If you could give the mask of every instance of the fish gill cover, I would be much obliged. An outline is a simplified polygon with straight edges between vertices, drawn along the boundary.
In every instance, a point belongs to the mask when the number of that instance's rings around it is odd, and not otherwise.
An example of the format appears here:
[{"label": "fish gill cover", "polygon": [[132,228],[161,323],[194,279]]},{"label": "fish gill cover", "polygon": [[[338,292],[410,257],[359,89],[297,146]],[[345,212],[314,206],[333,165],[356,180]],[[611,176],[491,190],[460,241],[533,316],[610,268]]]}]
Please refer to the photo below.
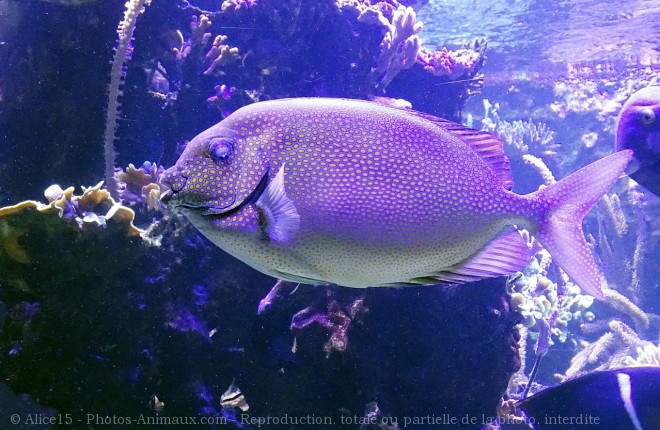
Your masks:
[{"label": "fish gill cover", "polygon": [[[407,107],[458,122],[500,134],[520,193],[532,192],[611,152],[617,113],[630,93],[655,82],[656,65],[572,63],[548,81],[528,70],[509,74],[505,85],[496,59],[508,51],[489,50],[473,30],[465,46],[437,47],[424,42],[444,32],[421,23],[421,15],[442,6],[434,2],[418,11],[396,1],[275,1],[271,0],[66,2],[1,2],[0,57],[13,66],[0,70],[0,201],[9,206],[0,210],[0,369],[3,378],[1,423],[32,417],[62,417],[55,427],[84,428],[106,424],[130,427],[144,421],[175,424],[175,420],[207,418],[230,428],[437,428],[447,424],[469,429],[526,422],[512,406],[525,387],[533,354],[545,355],[538,381],[546,386],[593,370],[658,362],[658,278],[650,257],[658,248],[658,199],[631,181],[620,181],[585,220],[585,232],[605,278],[604,303],[595,302],[560,271],[549,253],[533,242],[534,261],[519,274],[460,286],[354,290],[332,286],[312,288],[273,280],[228,257],[160,203],[162,168],[173,165],[189,139],[249,103],[289,97],[348,97]],[[99,184],[105,170],[112,196],[101,185],[70,189],[69,184]],[[463,28],[467,20],[442,22],[443,29]],[[433,17],[449,17],[455,7],[443,1],[446,12]]]}]

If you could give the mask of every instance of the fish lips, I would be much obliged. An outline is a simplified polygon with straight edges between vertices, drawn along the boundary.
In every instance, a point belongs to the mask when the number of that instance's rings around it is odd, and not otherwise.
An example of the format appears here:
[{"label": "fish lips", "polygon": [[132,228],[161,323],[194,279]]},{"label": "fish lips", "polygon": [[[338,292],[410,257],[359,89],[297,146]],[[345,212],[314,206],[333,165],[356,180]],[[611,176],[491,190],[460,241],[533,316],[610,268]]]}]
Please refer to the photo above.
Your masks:
[{"label": "fish lips", "polygon": [[201,202],[186,201],[186,200],[180,198],[179,193],[170,189],[161,194],[161,201],[173,210],[181,208],[191,209],[201,211],[202,215],[217,215],[232,210],[232,208],[236,206],[236,194],[228,195],[222,199],[225,204],[220,206],[216,204]]},{"label": "fish lips", "polygon": [[246,198],[237,203],[237,194],[227,195],[223,200],[227,204],[219,205],[211,203],[186,201],[178,198],[179,192],[169,189],[161,194],[161,201],[173,209],[182,208],[191,209],[197,211],[201,211],[201,216],[227,216],[236,212],[244,207],[257,201],[268,185],[268,171],[266,171],[255,188]]}]

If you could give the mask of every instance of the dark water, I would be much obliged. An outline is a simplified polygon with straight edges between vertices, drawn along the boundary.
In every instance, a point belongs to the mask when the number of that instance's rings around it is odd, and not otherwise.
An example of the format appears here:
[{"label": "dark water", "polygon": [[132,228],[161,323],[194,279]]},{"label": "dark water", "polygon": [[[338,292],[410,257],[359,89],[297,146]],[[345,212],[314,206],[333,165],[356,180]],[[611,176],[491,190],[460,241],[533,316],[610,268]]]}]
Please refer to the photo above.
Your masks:
[{"label": "dark water", "polygon": [[[456,49],[480,36],[489,40],[485,55],[463,73],[435,77],[418,62],[385,85],[377,68],[385,28],[368,18],[359,20],[355,4],[374,4],[391,24],[394,1],[354,2],[341,12],[333,0],[243,1],[201,1],[154,0],[138,20],[120,98],[109,98],[110,68],[125,0],[77,2],[0,0],[0,208],[30,199],[48,204],[43,192],[51,185],[76,186],[75,195],[105,179],[107,166],[130,171],[115,199],[135,212],[134,225],[149,232],[131,236],[128,223],[108,216],[113,204],[102,191],[82,198],[61,197],[53,207],[0,209],[0,428],[140,428],[152,423],[177,428],[314,429],[493,428],[498,417],[504,429],[529,429],[505,402],[521,399],[539,344],[550,343],[531,392],[580,375],[637,364],[660,364],[660,278],[656,261],[660,235],[660,198],[624,177],[586,217],[583,228],[609,291],[606,302],[595,301],[565,277],[547,254],[539,252],[524,273],[464,285],[355,290],[333,286],[290,285],[269,295],[275,281],[221,251],[179,216],[158,205],[158,169],[173,166],[188,140],[241,107],[259,100],[297,97],[395,98],[408,100],[414,109],[500,134],[512,167],[515,193],[529,193],[544,185],[549,171],[557,180],[613,151],[617,116],[625,100],[638,89],[659,84],[660,5],[653,1],[430,1],[416,16],[425,25],[420,35],[423,47]],[[210,40],[196,43],[189,22],[203,10],[211,12]],[[216,35],[239,53],[212,68],[209,52]],[[103,139],[108,111],[119,100],[115,139]],[[177,30],[188,47],[185,56],[172,54],[173,46],[183,51]],[[585,428],[634,428],[629,422]],[[113,161],[103,155],[109,142],[117,152]],[[643,423],[654,409],[638,412]]]}]

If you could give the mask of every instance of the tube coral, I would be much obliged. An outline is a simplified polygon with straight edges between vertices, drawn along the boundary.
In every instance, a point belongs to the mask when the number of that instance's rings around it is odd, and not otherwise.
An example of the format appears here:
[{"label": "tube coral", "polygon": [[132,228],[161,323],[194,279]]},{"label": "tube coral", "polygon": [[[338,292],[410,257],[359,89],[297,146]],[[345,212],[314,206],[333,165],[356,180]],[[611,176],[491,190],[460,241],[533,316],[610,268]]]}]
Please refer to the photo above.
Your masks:
[{"label": "tube coral", "polygon": [[108,90],[108,104],[106,116],[104,139],[105,178],[108,190],[117,198],[116,182],[114,176],[115,155],[114,143],[116,136],[116,130],[120,107],[119,98],[122,94],[121,87],[124,81],[126,73],[125,65],[131,56],[131,43],[138,17],[151,2],[151,0],[128,0],[125,5],[124,18],[118,25],[118,41],[112,61],[111,78]]}]

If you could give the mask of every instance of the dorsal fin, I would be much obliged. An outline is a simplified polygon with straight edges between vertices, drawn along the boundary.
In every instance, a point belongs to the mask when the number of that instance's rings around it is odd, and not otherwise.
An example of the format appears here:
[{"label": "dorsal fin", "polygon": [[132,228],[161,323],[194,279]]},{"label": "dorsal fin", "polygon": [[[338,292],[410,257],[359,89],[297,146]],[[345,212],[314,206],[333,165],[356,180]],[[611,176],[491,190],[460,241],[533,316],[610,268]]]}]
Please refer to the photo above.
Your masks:
[{"label": "dorsal fin", "polygon": [[484,159],[501,181],[505,189],[510,190],[513,188],[513,178],[511,173],[509,159],[505,154],[503,144],[500,137],[494,133],[472,129],[466,126],[420,112],[411,110],[404,110],[404,111],[431,122],[437,126],[453,134],[468,145],[483,159]]}]

